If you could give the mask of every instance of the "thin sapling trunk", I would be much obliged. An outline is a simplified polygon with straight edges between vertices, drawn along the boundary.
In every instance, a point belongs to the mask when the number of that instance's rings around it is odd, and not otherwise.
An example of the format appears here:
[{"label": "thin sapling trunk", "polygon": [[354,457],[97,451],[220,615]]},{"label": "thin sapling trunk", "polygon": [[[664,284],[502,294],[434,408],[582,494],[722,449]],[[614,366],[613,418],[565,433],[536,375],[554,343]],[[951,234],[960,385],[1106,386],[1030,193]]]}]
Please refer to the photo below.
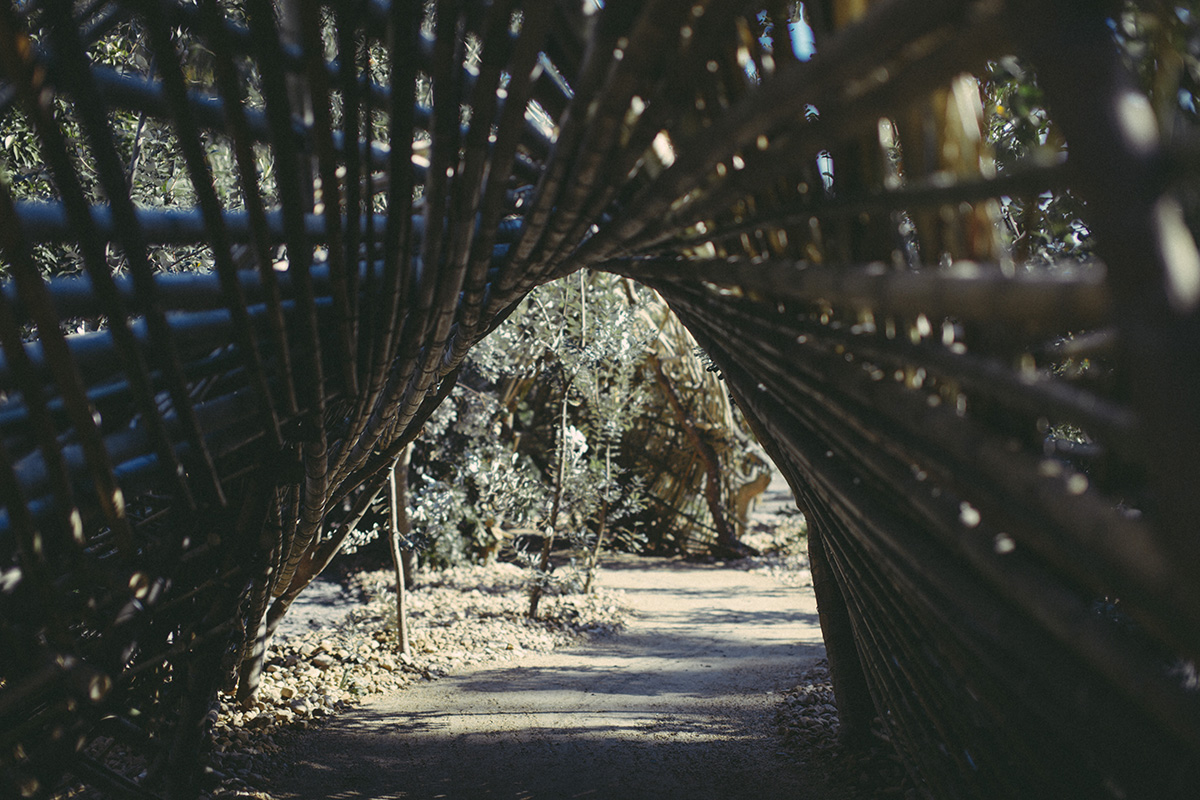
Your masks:
[{"label": "thin sapling trunk", "polygon": [[602,498],[596,540],[588,560],[587,573],[584,589],[584,594],[591,594],[594,580],[598,569],[598,563],[606,531],[608,508],[608,493],[610,489],[611,475],[611,442],[606,442],[605,449],[605,475],[604,492]]},{"label": "thin sapling trunk", "polygon": [[411,443],[401,451],[389,473],[389,511],[390,531],[389,540],[396,582],[396,607],[397,637],[396,652],[406,656],[410,651],[406,607],[406,590],[409,586],[411,563],[406,563],[406,551],[400,544],[411,532],[411,523],[407,510],[408,472],[412,449]]},{"label": "thin sapling trunk", "polygon": [[543,591],[543,580],[549,569],[551,551],[553,546],[564,490],[567,449],[567,416],[570,381],[564,386],[561,404],[558,459],[552,507],[546,533],[543,542],[539,567],[539,577],[532,588],[529,617],[536,620],[538,607]]}]

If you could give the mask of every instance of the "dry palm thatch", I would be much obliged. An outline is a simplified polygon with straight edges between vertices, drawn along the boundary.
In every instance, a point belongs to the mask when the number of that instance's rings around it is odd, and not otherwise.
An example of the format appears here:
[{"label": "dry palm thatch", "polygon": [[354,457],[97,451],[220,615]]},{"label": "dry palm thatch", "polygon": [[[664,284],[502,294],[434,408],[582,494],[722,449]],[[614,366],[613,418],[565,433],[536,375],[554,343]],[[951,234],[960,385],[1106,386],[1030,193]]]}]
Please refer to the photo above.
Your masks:
[{"label": "dry palm thatch", "polygon": [[[9,0],[0,7],[0,117],[15,137],[35,144],[39,163],[0,188],[0,345],[0,792],[35,797],[69,771],[117,795],[191,797],[213,691],[234,672],[249,693],[264,632],[329,557],[356,517],[341,501],[374,496],[392,463],[453,384],[462,356],[534,286],[583,268],[613,271],[657,288],[709,355],[794,488],[809,520],[813,573],[845,732],[853,739],[878,712],[924,786],[939,797],[1186,797],[1200,779],[1200,708],[1192,683],[1200,645],[1200,494],[1194,490],[1200,449],[1200,258],[1187,224],[1197,162],[1189,139],[1163,140],[1153,106],[1134,83],[1102,5],[1058,0],[816,0],[807,3],[817,54],[793,48],[796,7],[786,3],[452,0],[430,4],[304,0],[184,3],[173,0]],[[1035,67],[1053,129],[1025,161],[998,174],[987,160],[978,85],[966,76],[1013,52]],[[1002,224],[1030,234],[1039,201],[1015,223],[1004,212],[1066,189],[1086,203],[1079,229],[1095,240],[1094,261],[1048,269],[1023,239],[1008,249]],[[116,775],[86,748],[110,736],[147,755],[146,777]],[[179,168],[161,184],[138,153],[143,130],[158,131]],[[113,59],[112,44],[132,37],[144,58]]]},{"label": "dry palm thatch", "polygon": [[646,371],[653,381],[653,404],[640,415],[639,423],[626,435],[625,450],[632,455],[630,469],[645,477],[653,513],[644,530],[651,544],[687,553],[734,554],[747,551],[740,539],[745,531],[747,509],[751,500],[765,489],[764,476],[769,477],[769,468],[749,439],[715,368],[707,367],[698,356],[695,340],[674,314],[664,307],[657,316],[663,321],[646,357]]}]

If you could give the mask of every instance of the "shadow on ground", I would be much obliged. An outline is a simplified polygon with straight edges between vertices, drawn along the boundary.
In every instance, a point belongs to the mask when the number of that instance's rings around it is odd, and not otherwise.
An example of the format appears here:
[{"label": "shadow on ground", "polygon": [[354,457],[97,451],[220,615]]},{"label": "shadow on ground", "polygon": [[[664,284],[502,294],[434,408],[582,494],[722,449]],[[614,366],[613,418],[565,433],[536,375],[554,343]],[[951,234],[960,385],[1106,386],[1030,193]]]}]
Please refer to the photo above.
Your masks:
[{"label": "shadow on ground", "polygon": [[472,668],[392,696],[381,696],[316,731],[300,734],[287,749],[291,764],[270,789],[278,798],[355,800],[405,798],[500,798],[554,800],[561,798],[686,798],[692,800],[828,797],[827,788],[803,772],[780,748],[773,722],[777,693],[793,685],[799,674],[824,653],[811,590],[781,586],[763,574],[663,559],[619,560],[603,573],[606,585],[624,590],[635,612],[626,632],[526,660],[516,667],[508,664]]}]

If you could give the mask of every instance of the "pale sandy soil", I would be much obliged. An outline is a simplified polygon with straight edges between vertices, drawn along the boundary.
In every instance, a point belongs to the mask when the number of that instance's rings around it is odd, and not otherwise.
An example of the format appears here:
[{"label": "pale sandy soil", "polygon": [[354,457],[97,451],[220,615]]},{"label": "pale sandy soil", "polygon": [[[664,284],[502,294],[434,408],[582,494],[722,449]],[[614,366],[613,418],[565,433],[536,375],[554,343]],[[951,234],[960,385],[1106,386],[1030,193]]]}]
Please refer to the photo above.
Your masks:
[{"label": "pale sandy soil", "polygon": [[531,655],[519,662],[460,667],[438,681],[411,686],[401,692],[373,697],[318,729],[300,733],[284,743],[280,770],[270,782],[271,793],[280,800],[390,800],[401,798],[545,798],[828,798],[829,790],[782,751],[773,723],[780,696],[823,652],[815,605],[807,580],[785,584],[769,573],[662,559],[614,557],[602,573],[602,585],[623,590],[635,613],[622,633],[550,653]]}]

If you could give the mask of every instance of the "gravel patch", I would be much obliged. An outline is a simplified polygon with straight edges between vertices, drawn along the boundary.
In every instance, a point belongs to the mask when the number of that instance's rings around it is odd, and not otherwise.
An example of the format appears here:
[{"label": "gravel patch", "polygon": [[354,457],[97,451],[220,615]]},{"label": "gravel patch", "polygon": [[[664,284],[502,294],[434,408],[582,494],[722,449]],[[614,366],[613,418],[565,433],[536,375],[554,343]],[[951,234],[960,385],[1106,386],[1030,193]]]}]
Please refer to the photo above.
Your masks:
[{"label": "gravel patch", "polygon": [[765,573],[783,585],[804,588],[811,587],[811,577],[807,555],[798,553],[778,552],[766,552],[761,555],[745,557],[734,562],[729,562],[728,566],[741,570]]},{"label": "gravel patch", "polygon": [[839,721],[827,661],[822,659],[802,674],[798,685],[784,693],[776,711],[777,729],[787,748],[798,761],[822,774],[828,784],[837,790],[836,800],[871,800],[875,798],[902,798],[906,800],[918,800],[925,797],[905,769],[881,722],[877,719],[872,729],[873,741],[866,749],[848,748],[839,741]]},{"label": "gravel patch", "polygon": [[770,486],[748,515],[746,531],[741,540],[759,553],[728,563],[731,567],[748,571],[765,572],[782,584],[804,588],[811,586],[807,548],[807,522],[802,512],[795,506],[790,490],[777,472]]},{"label": "gravel patch", "polygon": [[283,736],[320,724],[369,696],[400,691],[415,683],[435,680],[463,667],[493,662],[516,662],[529,654],[542,653],[589,638],[610,635],[624,626],[628,612],[620,592],[599,588],[592,594],[544,595],[538,620],[528,619],[528,571],[511,564],[501,563],[485,566],[462,566],[418,576],[418,586],[407,594],[411,655],[397,654],[394,579],[390,569],[350,575],[347,592],[363,599],[334,626],[305,631],[306,620],[298,620],[269,646],[258,696],[252,708],[240,709],[230,697],[222,696],[214,733],[211,769],[216,788],[201,798],[271,800],[266,789]]}]

